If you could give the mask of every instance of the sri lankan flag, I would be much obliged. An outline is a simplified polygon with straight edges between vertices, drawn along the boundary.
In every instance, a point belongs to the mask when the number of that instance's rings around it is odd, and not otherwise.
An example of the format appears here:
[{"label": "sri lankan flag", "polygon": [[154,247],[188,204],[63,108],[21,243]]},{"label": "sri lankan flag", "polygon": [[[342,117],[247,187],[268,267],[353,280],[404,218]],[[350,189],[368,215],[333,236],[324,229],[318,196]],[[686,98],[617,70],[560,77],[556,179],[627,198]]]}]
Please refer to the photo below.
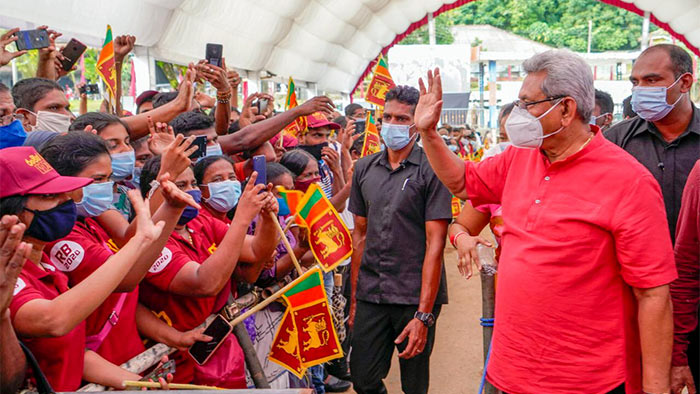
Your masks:
[{"label": "sri lankan flag", "polygon": [[374,73],[368,88],[365,99],[367,101],[382,107],[384,106],[386,93],[391,89],[396,86],[389,72],[387,63],[383,56],[380,54],[375,68]]},{"label": "sri lankan flag", "polygon": [[305,225],[298,215],[298,207],[305,193],[295,190],[289,190],[281,186],[277,186],[277,190],[280,194],[281,197],[287,205],[289,209],[291,215],[295,215],[295,221],[298,225],[303,226]]},{"label": "sri lankan flag", "polygon": [[323,280],[321,272],[318,268],[313,268],[294,281],[297,283],[282,295],[288,305],[271,347],[269,358],[301,378],[307,368],[343,356],[343,353],[333,323],[326,293],[323,286]]},{"label": "sri lankan flag", "polygon": [[[306,117],[303,116],[298,118],[284,128],[284,133],[297,139],[306,129],[307,125]],[[294,80],[290,77],[288,85],[288,91],[285,103],[285,110],[288,110],[298,106],[295,88]]]},{"label": "sri lankan flag", "polygon": [[107,30],[105,40],[97,61],[96,66],[97,72],[101,77],[105,84],[112,98],[116,97],[117,82],[114,55],[114,49],[111,26],[107,24]]},{"label": "sri lankan flag", "polygon": [[361,155],[363,157],[379,152],[381,149],[381,141],[379,133],[377,129],[375,120],[371,112],[372,111],[367,111],[366,120],[366,126],[364,132],[364,140]]},{"label": "sri lankan flag", "polygon": [[314,256],[324,271],[328,272],[334,268],[341,262],[351,256],[353,250],[350,232],[340,218],[337,212],[318,185],[314,183],[310,186],[299,205],[298,212],[298,217],[302,219],[309,231],[309,243]]}]

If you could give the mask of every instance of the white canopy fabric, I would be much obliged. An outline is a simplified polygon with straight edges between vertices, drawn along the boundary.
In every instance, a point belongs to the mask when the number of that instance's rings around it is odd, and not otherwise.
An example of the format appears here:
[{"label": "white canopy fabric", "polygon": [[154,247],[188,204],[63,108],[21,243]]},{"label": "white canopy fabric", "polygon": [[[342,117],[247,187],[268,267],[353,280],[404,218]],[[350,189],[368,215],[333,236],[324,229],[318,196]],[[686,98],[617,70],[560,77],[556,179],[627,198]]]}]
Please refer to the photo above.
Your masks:
[{"label": "white canopy fabric", "polygon": [[[0,26],[30,28],[44,24],[63,32],[66,37],[75,37],[91,46],[101,47],[107,23],[111,24],[114,35],[131,34],[137,36],[137,45],[149,48],[149,54],[161,60],[184,64],[204,57],[206,43],[223,43],[227,65],[249,71],[268,71],[284,78],[291,76],[296,80],[314,83],[322,91],[350,92],[367,67],[378,55],[429,13],[470,2],[463,0],[454,1],[431,0],[118,0],[0,0]],[[663,22],[675,34],[697,49],[700,45],[700,0],[601,0],[625,8],[652,12],[652,20]]]}]

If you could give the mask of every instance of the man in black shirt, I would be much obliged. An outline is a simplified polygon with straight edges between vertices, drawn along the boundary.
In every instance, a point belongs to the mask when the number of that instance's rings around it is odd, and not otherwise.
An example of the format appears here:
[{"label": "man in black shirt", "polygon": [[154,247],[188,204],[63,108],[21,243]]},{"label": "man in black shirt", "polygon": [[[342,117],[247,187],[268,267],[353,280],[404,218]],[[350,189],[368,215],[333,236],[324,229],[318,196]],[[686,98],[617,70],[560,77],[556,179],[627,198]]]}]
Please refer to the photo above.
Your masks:
[{"label": "man in black shirt", "polygon": [[[641,54],[634,64],[630,78],[633,85],[631,100],[632,108],[638,116],[622,122],[610,128],[605,134],[607,138],[624,149],[650,170],[660,185],[664,200],[671,238],[675,240],[677,221],[681,206],[682,195],[687,178],[696,161],[700,158],[700,111],[693,104],[689,96],[693,81],[693,65],[691,57],[680,47],[668,44],[661,44],[650,47]],[[672,387],[682,384],[690,379],[692,369],[696,384],[698,377],[698,360],[689,360],[690,368],[679,361],[686,359],[674,353],[672,364]],[[698,332],[697,327],[691,336],[690,348],[698,348]]]},{"label": "man in black shirt", "polygon": [[382,381],[388,374],[395,345],[399,351],[403,393],[427,393],[429,381],[429,360],[435,336],[435,321],[442,305],[447,303],[446,279],[442,258],[448,223],[451,218],[451,195],[434,173],[423,151],[416,143],[417,131],[413,124],[413,116],[420,94],[414,87],[398,86],[387,93],[381,133],[387,150],[361,159],[357,162],[353,180],[349,209],[354,214],[355,224],[353,235],[354,252],[352,258],[350,324],[354,327],[350,365],[354,388],[359,394],[372,393],[387,393]]}]

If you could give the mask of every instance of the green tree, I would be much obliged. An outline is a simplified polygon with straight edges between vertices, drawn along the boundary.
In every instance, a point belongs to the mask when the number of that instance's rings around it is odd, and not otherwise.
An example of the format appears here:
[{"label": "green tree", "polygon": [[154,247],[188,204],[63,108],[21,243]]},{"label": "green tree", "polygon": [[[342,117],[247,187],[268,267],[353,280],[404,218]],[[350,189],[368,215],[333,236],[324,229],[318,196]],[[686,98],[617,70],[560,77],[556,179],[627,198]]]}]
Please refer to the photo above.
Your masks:
[{"label": "green tree", "polygon": [[[593,0],[478,0],[446,13],[452,19],[451,23],[455,25],[488,24],[554,47],[565,47],[575,51],[585,51],[587,47],[589,19],[593,22],[592,51],[623,50],[639,49],[640,44],[639,39],[641,32],[643,19],[634,13]],[[652,25],[651,30],[658,29]]]},{"label": "green tree", "polygon": [[[450,29],[453,24],[451,12],[440,14],[435,20],[436,44],[451,44],[455,41]],[[413,32],[403,39],[400,43],[405,45],[412,44],[429,44],[429,40],[428,25],[426,24]]]}]

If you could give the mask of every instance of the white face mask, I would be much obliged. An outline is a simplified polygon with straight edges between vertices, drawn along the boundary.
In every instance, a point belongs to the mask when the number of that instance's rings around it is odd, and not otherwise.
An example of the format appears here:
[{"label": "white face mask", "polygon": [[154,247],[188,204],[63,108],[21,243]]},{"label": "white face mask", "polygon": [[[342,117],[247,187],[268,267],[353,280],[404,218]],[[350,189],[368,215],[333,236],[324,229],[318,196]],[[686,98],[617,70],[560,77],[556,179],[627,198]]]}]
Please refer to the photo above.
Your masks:
[{"label": "white face mask", "polygon": [[561,132],[564,128],[563,126],[554,132],[544,136],[542,125],[539,120],[545,116],[557,106],[561,101],[561,99],[544,113],[538,117],[533,116],[527,110],[515,105],[511,113],[506,122],[505,126],[509,139],[513,146],[521,148],[539,148],[542,144],[542,140]]},{"label": "white face mask", "polygon": [[36,118],[36,125],[32,127],[32,131],[49,131],[61,133],[67,132],[72,122],[70,116],[48,111],[38,111],[38,113],[33,113]]}]

